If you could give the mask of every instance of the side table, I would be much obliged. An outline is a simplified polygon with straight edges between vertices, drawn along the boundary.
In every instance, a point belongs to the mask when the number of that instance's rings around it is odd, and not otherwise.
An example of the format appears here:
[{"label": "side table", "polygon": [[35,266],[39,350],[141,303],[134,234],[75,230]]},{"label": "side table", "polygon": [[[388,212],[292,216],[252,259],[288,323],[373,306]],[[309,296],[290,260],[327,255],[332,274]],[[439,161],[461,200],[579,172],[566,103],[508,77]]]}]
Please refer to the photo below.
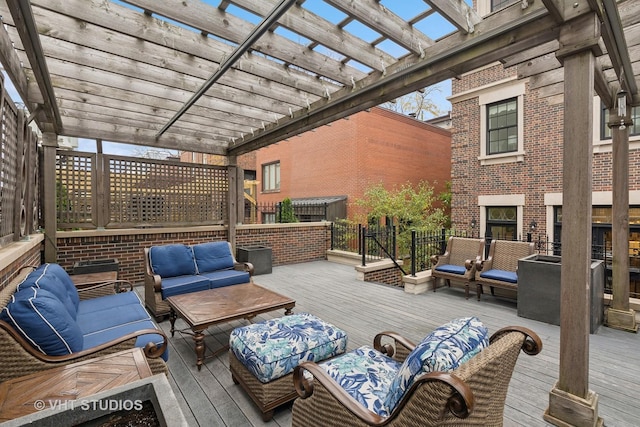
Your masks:
[{"label": "side table", "polygon": [[0,384],[0,423],[59,405],[64,406],[66,402],[79,399],[84,399],[96,393],[124,385],[137,380],[153,376],[141,347],[127,350],[101,357],[38,372],[6,381]]}]

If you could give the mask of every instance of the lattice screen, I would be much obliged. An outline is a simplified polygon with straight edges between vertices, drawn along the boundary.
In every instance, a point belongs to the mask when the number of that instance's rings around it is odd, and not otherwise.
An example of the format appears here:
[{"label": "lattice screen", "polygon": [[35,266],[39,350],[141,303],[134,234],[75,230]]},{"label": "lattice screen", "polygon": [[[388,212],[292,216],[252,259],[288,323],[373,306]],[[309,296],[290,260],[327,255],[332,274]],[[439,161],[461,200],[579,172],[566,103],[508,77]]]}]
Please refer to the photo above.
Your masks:
[{"label": "lattice screen", "polygon": [[143,160],[112,156],[104,156],[108,160],[109,180],[109,225],[157,225],[206,224],[223,223],[226,217],[228,186],[228,174],[226,168],[169,161]]},{"label": "lattice screen", "polygon": [[59,228],[82,228],[95,222],[92,217],[93,207],[92,203],[94,175],[95,154],[68,152],[58,152],[56,159],[56,165],[57,219]]},{"label": "lattice screen", "polygon": [[[4,244],[13,240],[15,219],[15,207],[18,167],[17,169],[19,152],[17,139],[15,110],[10,108],[2,108],[3,113],[1,118],[0,153],[0,244]],[[5,107],[9,100],[3,96]]]}]

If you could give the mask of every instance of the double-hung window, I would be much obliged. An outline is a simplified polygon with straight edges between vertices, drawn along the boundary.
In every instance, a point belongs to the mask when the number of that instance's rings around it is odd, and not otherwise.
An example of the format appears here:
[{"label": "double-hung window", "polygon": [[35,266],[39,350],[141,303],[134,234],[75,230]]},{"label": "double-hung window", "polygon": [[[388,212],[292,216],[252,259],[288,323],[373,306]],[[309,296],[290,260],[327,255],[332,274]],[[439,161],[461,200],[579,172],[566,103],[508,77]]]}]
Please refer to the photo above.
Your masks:
[{"label": "double-hung window", "polygon": [[518,103],[516,97],[506,100],[497,102],[487,105],[487,139],[487,155],[514,152],[518,150]]},{"label": "double-hung window", "polygon": [[[629,126],[629,135],[632,136],[636,135],[640,135],[640,106],[636,106],[631,108],[630,113],[630,118],[633,124]],[[603,107],[601,111],[601,116],[600,135],[601,139],[608,139],[612,138],[611,129],[608,124],[609,122],[609,111],[607,108]]]},{"label": "double-hung window", "polygon": [[280,162],[274,162],[262,166],[262,190],[266,192],[280,191]]}]

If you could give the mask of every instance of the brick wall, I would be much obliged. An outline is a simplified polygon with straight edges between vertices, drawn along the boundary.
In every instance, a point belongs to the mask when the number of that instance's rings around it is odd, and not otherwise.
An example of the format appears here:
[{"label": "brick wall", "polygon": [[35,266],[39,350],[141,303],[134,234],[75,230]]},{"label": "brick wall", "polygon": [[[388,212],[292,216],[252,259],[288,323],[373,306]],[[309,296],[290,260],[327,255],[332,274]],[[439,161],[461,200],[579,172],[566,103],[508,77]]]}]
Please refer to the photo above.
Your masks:
[{"label": "brick wall", "polygon": [[366,272],[364,274],[364,281],[369,282],[380,283],[395,286],[403,286],[402,277],[402,273],[395,267],[389,267],[391,268],[382,269],[374,271]]},{"label": "brick wall", "polygon": [[0,289],[4,288],[7,284],[17,277],[22,267],[29,266],[38,266],[41,264],[42,236],[35,236],[33,241],[27,242],[16,242],[2,249],[3,252],[2,263],[0,267]]},{"label": "brick wall", "polygon": [[[136,283],[143,282],[144,262],[143,249],[156,245],[183,243],[189,245],[211,241],[227,240],[227,228],[220,226],[196,227],[192,229],[150,230],[117,230],[70,232],[60,232],[57,241],[58,251],[58,263],[70,273],[75,262],[115,258],[119,263],[119,277]],[[330,247],[330,223],[302,223],[294,224],[238,226],[236,236],[236,246],[247,246],[264,245],[272,248],[273,265],[288,264],[326,259],[326,252]]]}]

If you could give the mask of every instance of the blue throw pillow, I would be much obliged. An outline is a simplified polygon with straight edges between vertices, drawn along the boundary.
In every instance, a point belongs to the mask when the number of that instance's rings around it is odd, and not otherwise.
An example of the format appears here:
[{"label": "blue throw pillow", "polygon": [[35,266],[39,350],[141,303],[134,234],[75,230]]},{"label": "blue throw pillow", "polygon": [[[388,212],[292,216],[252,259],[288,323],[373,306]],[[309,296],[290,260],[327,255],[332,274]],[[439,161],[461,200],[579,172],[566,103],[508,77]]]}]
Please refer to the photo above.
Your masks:
[{"label": "blue throw pillow", "polygon": [[196,274],[196,267],[192,249],[184,244],[169,244],[171,245],[152,246],[149,251],[150,262],[153,273],[163,277],[173,277],[185,275],[191,275]]},{"label": "blue throw pillow", "polygon": [[193,251],[199,274],[202,273],[233,268],[234,264],[234,259],[231,253],[229,242],[224,241],[218,241],[199,244],[192,246]]},{"label": "blue throw pillow", "polygon": [[30,343],[41,352],[47,355],[64,355],[82,350],[83,344],[83,336],[77,323],[69,314],[60,300],[52,293],[36,287],[29,287],[15,293],[7,305],[0,314],[0,318],[10,324]]},{"label": "blue throw pillow", "polygon": [[482,349],[488,346],[488,330],[477,317],[467,317],[456,319],[439,327],[424,338],[406,358],[389,388],[389,392],[385,400],[385,406],[390,414],[404,394],[421,374],[438,371],[447,372],[452,371],[475,355]]},{"label": "blue throw pillow", "polygon": [[74,286],[72,290],[68,289],[67,285],[60,280],[57,275],[50,272],[50,267],[55,264],[44,264],[26,277],[17,287],[16,292],[32,287],[43,289],[55,295],[63,304],[73,319],[76,319],[77,313],[77,305],[71,295],[77,295],[77,291]]}]

